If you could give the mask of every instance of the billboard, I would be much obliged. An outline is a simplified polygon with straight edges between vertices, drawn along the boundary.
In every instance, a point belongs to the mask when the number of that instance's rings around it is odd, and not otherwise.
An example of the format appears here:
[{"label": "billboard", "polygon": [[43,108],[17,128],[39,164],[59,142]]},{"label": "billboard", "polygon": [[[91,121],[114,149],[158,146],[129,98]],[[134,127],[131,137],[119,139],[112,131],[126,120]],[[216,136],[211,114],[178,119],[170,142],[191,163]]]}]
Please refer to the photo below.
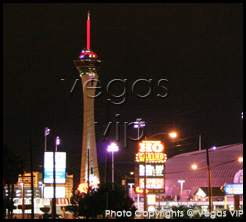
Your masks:
[{"label": "billboard", "polygon": [[[55,166],[56,170],[55,172],[56,176],[56,183],[61,184],[65,184],[66,182],[66,153],[64,152],[56,152],[55,155],[56,162]],[[54,155],[53,152],[45,152],[44,155],[44,183],[48,183],[50,184],[54,182],[53,175],[53,159]]]},{"label": "billboard", "polygon": [[[54,187],[49,186],[45,186],[44,189],[43,193],[44,192],[43,196],[44,194],[44,198],[53,198],[54,196]],[[65,187],[57,186],[56,187],[56,198],[65,198],[66,194],[66,190]]]}]

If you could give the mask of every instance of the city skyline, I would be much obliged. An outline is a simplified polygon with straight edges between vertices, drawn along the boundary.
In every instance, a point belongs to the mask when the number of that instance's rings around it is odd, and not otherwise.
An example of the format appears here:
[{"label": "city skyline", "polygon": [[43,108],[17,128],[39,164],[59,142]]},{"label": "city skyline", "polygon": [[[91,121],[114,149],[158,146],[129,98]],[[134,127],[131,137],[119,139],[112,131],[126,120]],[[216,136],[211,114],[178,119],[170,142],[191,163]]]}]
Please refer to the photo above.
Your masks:
[{"label": "city skyline", "polygon": [[[95,101],[96,141],[97,139],[99,168],[104,173],[106,145],[103,139],[109,121],[114,122],[109,132],[110,139],[115,141],[116,135],[115,123],[119,120],[121,129],[119,152],[115,157],[115,168],[126,174],[134,169],[134,163],[126,166],[125,162],[134,162],[137,143],[129,140],[128,149],[123,148],[123,130],[124,122],[132,122],[141,117],[146,123],[146,136],[165,131],[174,130],[178,131],[181,138],[188,138],[181,148],[177,142],[173,144],[164,137],[157,137],[167,144],[166,151],[169,157],[184,152],[198,150],[198,136],[202,134],[202,148],[225,145],[242,142],[243,122],[240,115],[243,110],[243,65],[242,4],[236,4],[92,4],[4,4],[3,17],[3,59],[4,63],[3,72],[3,135],[4,143],[21,156],[28,150],[28,134],[32,133],[35,152],[35,168],[42,163],[44,144],[43,132],[46,126],[51,129],[51,134],[48,138],[48,151],[53,149],[52,132],[53,134],[53,114],[57,115],[56,132],[62,140],[59,150],[67,152],[69,173],[74,173],[77,179],[79,175],[82,140],[83,106],[80,81],[76,83],[73,93],[67,96],[73,85],[79,77],[73,61],[86,44],[86,25],[84,21],[88,10],[93,13],[93,23],[91,40],[93,47],[103,61],[100,76],[102,93]],[[135,93],[147,94],[151,79],[153,84],[151,94],[145,98],[140,98],[132,93],[132,84],[140,79],[149,80],[138,84]],[[110,94],[120,95],[126,86],[125,102],[119,105],[111,104],[107,110],[107,100],[120,101]],[[114,79],[128,80],[115,82],[107,92],[107,84]],[[162,86],[168,90],[161,88],[157,82],[162,79],[166,79]],[[136,130],[130,129],[128,134],[137,136]],[[169,94],[164,98],[155,96],[166,92]]]}]

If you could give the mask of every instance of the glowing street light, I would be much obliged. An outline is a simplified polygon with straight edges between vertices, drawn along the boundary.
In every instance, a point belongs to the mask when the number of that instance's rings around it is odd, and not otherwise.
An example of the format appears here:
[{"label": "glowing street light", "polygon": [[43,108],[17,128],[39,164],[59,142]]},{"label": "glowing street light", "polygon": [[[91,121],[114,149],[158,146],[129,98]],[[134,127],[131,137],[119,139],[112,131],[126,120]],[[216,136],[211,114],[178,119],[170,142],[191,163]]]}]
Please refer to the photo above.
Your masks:
[{"label": "glowing street light", "polygon": [[146,125],[146,124],[143,120],[142,122],[142,118],[137,118],[137,119],[134,123],[134,128],[137,129],[138,129],[138,137],[137,139],[140,140],[140,129],[139,131],[140,128],[144,128]]},{"label": "glowing street light", "polygon": [[57,153],[57,148],[60,144],[61,142],[59,136],[57,136],[56,139],[56,151]]},{"label": "glowing street light", "polygon": [[194,170],[198,169],[197,168],[197,165],[195,164],[194,164],[190,167]]},{"label": "glowing street light", "polygon": [[160,135],[169,135],[169,137],[173,139],[177,137],[178,136],[176,132],[169,132],[171,133],[163,132],[159,132],[161,133],[157,133],[153,135],[152,135],[146,139],[149,139],[155,136]]},{"label": "glowing street light", "polygon": [[169,136],[172,138],[176,138],[177,137],[177,133],[175,132],[171,132],[170,134],[169,132]]},{"label": "glowing street light", "polygon": [[212,147],[213,150],[217,150],[217,147],[215,146]]},{"label": "glowing street light", "polygon": [[238,160],[241,164],[243,161],[243,157],[239,157]]},{"label": "glowing street light", "polygon": [[112,143],[112,144],[108,146],[107,150],[108,152],[112,152],[112,190],[114,190],[114,152],[118,152],[119,150],[118,146],[114,143]]}]

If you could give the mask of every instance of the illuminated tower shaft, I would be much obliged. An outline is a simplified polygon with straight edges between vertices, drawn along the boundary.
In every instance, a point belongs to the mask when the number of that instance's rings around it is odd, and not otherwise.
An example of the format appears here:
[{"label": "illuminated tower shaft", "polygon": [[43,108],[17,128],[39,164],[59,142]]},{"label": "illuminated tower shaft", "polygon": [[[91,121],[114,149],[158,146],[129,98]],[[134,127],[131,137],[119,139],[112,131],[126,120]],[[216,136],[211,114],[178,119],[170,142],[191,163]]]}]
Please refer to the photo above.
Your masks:
[{"label": "illuminated tower shaft", "polygon": [[90,50],[90,15],[88,11],[87,28],[87,50],[82,50],[81,54],[78,60],[75,60],[74,62],[80,74],[82,80],[83,94],[84,108],[83,117],[83,132],[82,153],[81,162],[80,183],[88,182],[88,172],[90,176],[89,181],[93,183],[99,180],[99,173],[97,157],[97,153],[95,133],[94,108],[94,99],[97,82],[98,77],[97,72],[101,64],[101,60],[99,60],[97,54]]}]

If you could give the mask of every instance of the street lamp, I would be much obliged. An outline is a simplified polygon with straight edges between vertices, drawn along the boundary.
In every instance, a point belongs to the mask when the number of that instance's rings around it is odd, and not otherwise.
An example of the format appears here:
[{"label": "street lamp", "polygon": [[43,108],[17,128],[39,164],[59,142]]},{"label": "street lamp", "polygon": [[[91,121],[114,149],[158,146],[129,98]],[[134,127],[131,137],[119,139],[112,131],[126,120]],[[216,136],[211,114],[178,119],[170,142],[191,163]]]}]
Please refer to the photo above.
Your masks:
[{"label": "street lamp", "polygon": [[[142,122],[142,118],[137,118],[136,122],[134,122],[134,128],[137,128],[138,130],[138,140],[141,138],[139,138],[140,136],[140,130],[138,129],[143,128],[147,125],[146,124],[143,120]],[[145,177],[144,184],[145,182],[144,187],[144,211],[146,211],[147,207],[147,192],[145,187],[146,185],[146,160],[145,162]],[[140,196],[139,194],[137,195],[138,201],[138,208],[139,210],[140,200]],[[145,155],[146,157],[146,154]]]},{"label": "street lamp", "polygon": [[50,131],[51,130],[47,127],[46,126],[44,135],[45,139],[45,150],[44,150],[46,153],[47,149],[47,136],[49,135]]},{"label": "street lamp", "polygon": [[177,133],[175,132],[171,132],[170,134],[169,132],[169,136],[172,138],[176,138],[177,137]]},{"label": "street lamp", "polygon": [[179,182],[181,186],[181,195],[180,196],[181,204],[182,206],[183,194],[183,182],[184,184],[185,180],[178,180],[178,184]]},{"label": "street lamp", "polygon": [[[160,135],[167,135],[171,138],[173,139],[177,137],[177,133],[173,131],[174,132],[167,133],[169,132],[163,132],[157,133],[153,135],[152,135],[146,139],[149,139],[155,136]],[[145,197],[146,195],[147,197],[146,190],[146,167],[147,169],[146,164],[146,152],[145,155],[145,184],[144,189],[145,193],[144,191]],[[159,196],[159,209],[160,207],[160,194]],[[147,208],[147,204],[146,202],[146,206]],[[144,198],[148,199],[146,197]],[[144,210],[146,210],[145,208]]]},{"label": "street lamp", "polygon": [[149,139],[155,136],[160,135],[169,135],[169,137],[173,139],[177,137],[179,135],[175,132],[169,132],[171,133],[165,132],[159,132],[161,133],[157,133],[153,135],[152,135],[146,139]]},{"label": "street lamp", "polygon": [[118,152],[119,150],[118,146],[114,143],[112,143],[112,144],[108,146],[107,150],[108,152],[112,152],[112,190],[114,190],[114,152]]},{"label": "street lamp", "polygon": [[142,122],[142,118],[137,118],[137,119],[134,123],[134,128],[137,128],[138,130],[138,140],[140,139],[140,134],[139,136],[140,133],[140,129],[139,131],[140,128],[144,128],[146,125],[146,124],[143,120]]},{"label": "street lamp", "polygon": [[133,198],[133,189],[134,183],[128,183],[128,184],[130,187],[131,194],[131,198]]},{"label": "street lamp", "polygon": [[238,160],[241,164],[243,161],[243,157],[239,157]]},{"label": "street lamp", "polygon": [[56,151],[57,153],[57,148],[60,144],[61,142],[59,136],[57,136],[56,139]]},{"label": "street lamp", "polygon": [[197,165],[195,164],[194,164],[190,167],[194,170],[198,169],[197,168]]}]

